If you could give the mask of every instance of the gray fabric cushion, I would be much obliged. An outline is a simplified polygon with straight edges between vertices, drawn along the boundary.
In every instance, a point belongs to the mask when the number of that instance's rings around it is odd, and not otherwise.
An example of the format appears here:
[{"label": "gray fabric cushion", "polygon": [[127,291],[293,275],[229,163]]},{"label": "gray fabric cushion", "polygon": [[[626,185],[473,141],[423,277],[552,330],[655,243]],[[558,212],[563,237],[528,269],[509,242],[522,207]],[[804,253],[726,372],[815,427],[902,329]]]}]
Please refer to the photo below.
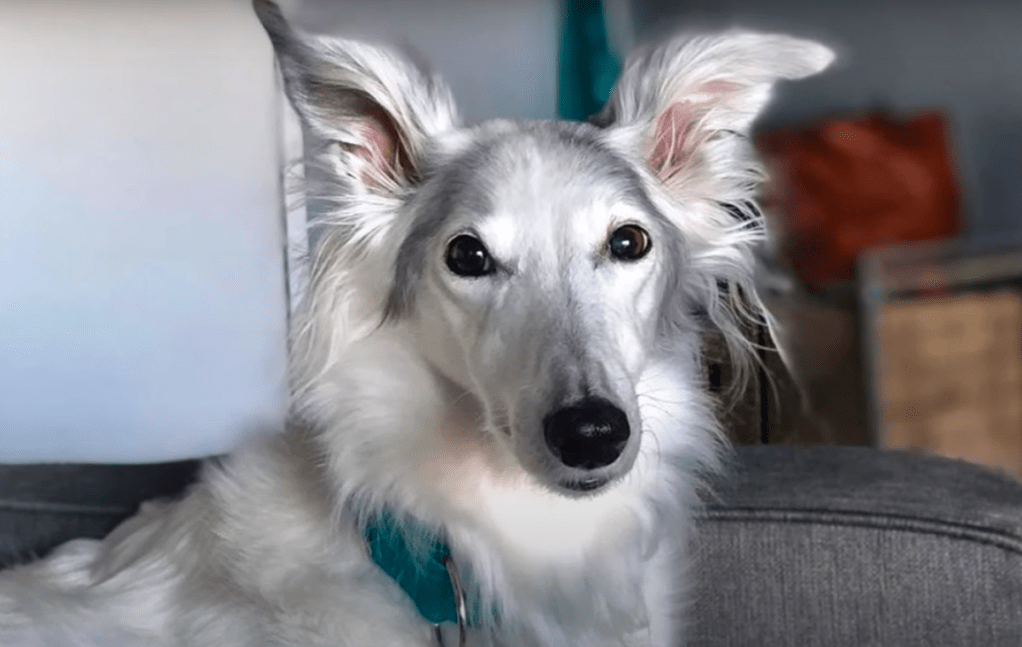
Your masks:
[{"label": "gray fabric cushion", "polygon": [[[740,447],[729,472],[713,484],[713,497],[703,514],[695,543],[697,585],[690,602],[689,647],[723,646],[808,646],[849,647],[884,646],[996,647],[1022,644],[1022,485],[960,462],[862,448]],[[130,466],[0,466],[0,568],[42,553],[74,537],[101,537],[146,499],[178,493],[194,479],[199,463],[193,461],[158,465]]]},{"label": "gray fabric cushion", "polygon": [[41,556],[54,547],[69,540],[82,537],[102,538],[124,519],[134,514],[141,502],[155,498],[180,493],[197,475],[200,463],[194,460],[158,464],[128,465],[49,464],[39,465],[0,465],[0,569]]},{"label": "gray fabric cushion", "polygon": [[767,446],[741,448],[731,472],[716,485],[717,500],[707,507],[695,545],[698,585],[691,601],[689,644],[693,647],[815,645],[842,647],[938,645],[942,647],[1022,645],[1022,484],[958,461],[856,448],[804,448]]}]

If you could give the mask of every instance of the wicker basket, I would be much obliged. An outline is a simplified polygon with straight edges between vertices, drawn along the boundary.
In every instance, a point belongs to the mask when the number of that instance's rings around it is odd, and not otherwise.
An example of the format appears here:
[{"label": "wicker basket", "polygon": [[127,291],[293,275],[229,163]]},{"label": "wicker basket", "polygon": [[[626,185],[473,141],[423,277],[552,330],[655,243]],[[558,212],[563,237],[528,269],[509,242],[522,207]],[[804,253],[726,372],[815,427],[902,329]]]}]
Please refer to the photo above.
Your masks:
[{"label": "wicker basket", "polygon": [[882,447],[924,450],[981,463],[1022,478],[1022,250],[970,250],[954,245],[930,246],[889,250],[874,255],[864,264],[863,280],[871,399],[876,443]]}]

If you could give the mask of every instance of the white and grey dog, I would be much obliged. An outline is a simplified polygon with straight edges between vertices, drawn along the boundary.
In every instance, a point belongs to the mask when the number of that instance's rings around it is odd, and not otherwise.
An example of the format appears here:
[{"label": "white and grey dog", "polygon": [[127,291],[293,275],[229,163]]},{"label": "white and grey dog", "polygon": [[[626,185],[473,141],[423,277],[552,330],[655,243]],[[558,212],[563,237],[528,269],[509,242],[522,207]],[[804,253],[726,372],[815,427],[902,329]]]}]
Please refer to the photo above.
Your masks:
[{"label": "white and grey dog", "polygon": [[758,316],[752,253],[764,235],[752,197],[762,177],[746,135],[777,80],[802,78],[826,68],[833,55],[822,45],[789,37],[740,31],[674,40],[630,57],[605,110],[589,123],[497,121],[463,127],[445,85],[386,48],[294,32],[270,0],[255,0],[257,13],[271,36],[294,108],[320,142],[321,181],[309,190],[331,213],[312,263],[309,293],[292,342],[293,422],[286,431],[254,442],[216,465],[180,501],[150,504],[102,541],[74,540],[43,560],[0,574],[0,644],[6,646],[405,646],[458,643],[460,621],[469,645],[677,645],[683,637],[678,617],[685,591],[685,540],[700,476],[714,468],[724,445],[702,368],[703,333],[719,330],[741,359],[743,317]]}]

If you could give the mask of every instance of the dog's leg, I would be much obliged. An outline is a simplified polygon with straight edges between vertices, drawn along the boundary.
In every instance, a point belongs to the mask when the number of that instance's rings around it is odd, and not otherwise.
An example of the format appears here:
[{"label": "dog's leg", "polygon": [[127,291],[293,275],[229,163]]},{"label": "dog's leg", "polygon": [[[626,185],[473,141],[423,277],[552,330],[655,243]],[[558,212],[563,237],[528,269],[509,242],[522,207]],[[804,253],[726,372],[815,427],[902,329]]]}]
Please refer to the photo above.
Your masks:
[{"label": "dog's leg", "polygon": [[679,615],[683,592],[679,590],[684,563],[675,546],[663,546],[646,564],[643,590],[649,622],[648,631],[644,641],[635,643],[652,647],[679,647]]}]

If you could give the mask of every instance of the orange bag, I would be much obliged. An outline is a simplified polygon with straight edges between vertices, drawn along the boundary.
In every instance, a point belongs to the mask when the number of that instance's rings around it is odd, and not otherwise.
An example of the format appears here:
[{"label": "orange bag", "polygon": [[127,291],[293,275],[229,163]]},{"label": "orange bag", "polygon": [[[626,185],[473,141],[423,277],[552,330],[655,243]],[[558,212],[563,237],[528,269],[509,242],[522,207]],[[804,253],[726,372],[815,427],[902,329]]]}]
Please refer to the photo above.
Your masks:
[{"label": "orange bag", "polygon": [[767,164],[772,179],[762,198],[763,206],[781,218],[781,246],[803,281],[812,289],[853,278],[857,254],[868,248],[893,243],[953,237],[959,232],[959,191],[952,163],[944,117],[935,111],[903,122],[881,115],[826,120],[808,128],[789,128],[767,132],[757,137],[757,146]]}]

